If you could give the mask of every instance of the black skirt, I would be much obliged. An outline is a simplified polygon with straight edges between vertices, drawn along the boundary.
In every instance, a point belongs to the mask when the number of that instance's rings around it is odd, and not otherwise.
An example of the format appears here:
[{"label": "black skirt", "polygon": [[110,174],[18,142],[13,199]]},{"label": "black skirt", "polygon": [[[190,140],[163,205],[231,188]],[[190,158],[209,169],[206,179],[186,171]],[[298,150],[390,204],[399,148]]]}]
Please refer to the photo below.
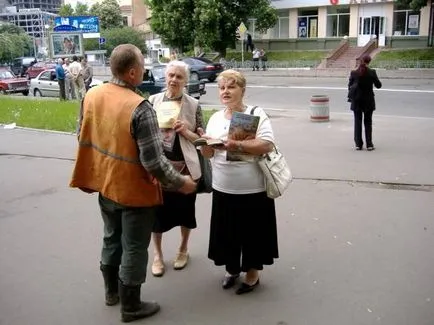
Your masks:
[{"label": "black skirt", "polygon": [[166,232],[177,226],[183,226],[190,229],[193,229],[197,227],[195,215],[195,211],[196,193],[186,195],[178,192],[163,191],[163,205],[157,208],[156,220],[153,228],[153,232],[160,233]]},{"label": "black skirt", "polygon": [[267,197],[266,192],[242,195],[238,194],[229,194],[213,190],[212,212],[210,229],[210,233],[208,257],[214,261],[215,265],[225,265],[228,272],[232,274],[236,274],[241,272],[246,272],[250,269],[262,270],[264,265],[270,265],[274,263],[274,259],[278,257],[278,246],[276,216],[274,200]]}]

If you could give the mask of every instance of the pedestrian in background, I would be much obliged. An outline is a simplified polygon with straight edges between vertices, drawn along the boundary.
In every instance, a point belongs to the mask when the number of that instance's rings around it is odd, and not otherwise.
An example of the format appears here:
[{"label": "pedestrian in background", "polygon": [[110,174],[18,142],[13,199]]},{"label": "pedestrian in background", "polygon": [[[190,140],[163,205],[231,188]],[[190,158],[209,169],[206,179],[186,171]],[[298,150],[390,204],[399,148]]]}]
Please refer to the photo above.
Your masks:
[{"label": "pedestrian in background", "polygon": [[72,79],[72,76],[69,69],[70,66],[70,62],[69,58],[65,58],[63,66],[63,68],[65,72],[65,87],[66,99],[71,100],[75,99],[75,91]]},{"label": "pedestrian in background", "polygon": [[88,91],[92,82],[93,74],[93,69],[89,64],[87,60],[87,58],[83,58],[81,62],[82,68],[82,73],[84,81],[84,84],[86,92]]},{"label": "pedestrian in background", "polygon": [[82,64],[78,61],[78,57],[74,55],[72,59],[73,62],[70,64],[69,68],[70,74],[71,72],[72,82],[74,87],[76,99],[80,101],[84,98],[86,91],[84,83]]},{"label": "pedestrian in background", "polygon": [[110,306],[117,304],[120,297],[122,321],[128,322],[155,314],[160,308],[156,302],[141,302],[141,285],[145,282],[148,259],[148,248],[158,206],[162,204],[161,185],[188,194],[196,191],[196,183],[188,176],[184,176],[175,170],[163,153],[156,114],[150,103],[134,91],[142,82],[144,67],[144,59],[140,49],[130,44],[123,44],[114,49],[110,58],[110,66],[113,77],[111,82],[91,89],[82,102],[78,135],[79,144],[77,156],[70,186],[79,188],[87,193],[98,192],[99,205],[104,225],[104,234],[100,265],[105,285],[105,303]]},{"label": "pedestrian in background", "polygon": [[376,108],[375,97],[373,87],[381,88],[382,84],[379,79],[375,70],[368,67],[368,66],[371,61],[371,57],[368,55],[364,55],[360,61],[359,67],[355,70],[351,71],[348,86],[348,99],[351,103],[351,109],[354,114],[354,132],[355,150],[363,150],[362,125],[363,120],[365,131],[365,138],[367,150],[371,151],[375,149],[372,139],[372,120],[373,112]]},{"label": "pedestrian in background", "polygon": [[253,70],[254,72],[256,68],[257,71],[259,71],[259,67],[260,51],[256,48],[255,48],[252,53],[253,65]]},{"label": "pedestrian in background", "polygon": [[248,31],[246,34],[246,52],[250,52],[254,50],[254,45],[253,43],[251,34]]},{"label": "pedestrian in background", "polygon": [[260,51],[259,57],[260,59],[263,71],[267,70],[266,69],[267,56],[265,50],[262,48]]},{"label": "pedestrian in background", "polygon": [[57,61],[57,63],[55,69],[56,77],[58,82],[59,88],[59,92],[60,100],[66,100],[65,83],[65,72],[63,68],[63,59],[61,58],[60,57]]}]

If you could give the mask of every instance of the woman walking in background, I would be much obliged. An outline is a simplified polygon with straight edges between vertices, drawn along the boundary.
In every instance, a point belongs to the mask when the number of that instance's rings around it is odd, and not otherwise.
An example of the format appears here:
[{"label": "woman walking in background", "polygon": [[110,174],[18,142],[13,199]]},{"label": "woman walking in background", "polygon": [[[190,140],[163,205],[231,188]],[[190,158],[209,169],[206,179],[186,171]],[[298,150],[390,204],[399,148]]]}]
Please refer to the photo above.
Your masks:
[{"label": "woman walking in background", "polygon": [[364,55],[361,59],[359,67],[351,72],[349,79],[348,90],[348,99],[351,103],[351,109],[354,113],[354,132],[355,150],[362,150],[363,146],[362,131],[362,121],[363,119],[365,130],[365,138],[367,150],[371,151],[375,149],[372,139],[372,118],[373,112],[376,108],[373,87],[380,88],[383,86],[377,75],[375,70],[368,67],[368,66],[371,61],[371,57],[368,55]]}]

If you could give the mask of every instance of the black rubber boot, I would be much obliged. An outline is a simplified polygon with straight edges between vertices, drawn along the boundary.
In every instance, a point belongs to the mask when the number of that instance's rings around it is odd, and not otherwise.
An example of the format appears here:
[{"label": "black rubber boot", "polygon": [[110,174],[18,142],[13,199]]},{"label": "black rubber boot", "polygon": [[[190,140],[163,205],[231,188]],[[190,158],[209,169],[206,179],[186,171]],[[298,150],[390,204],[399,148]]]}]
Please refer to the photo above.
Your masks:
[{"label": "black rubber boot", "polygon": [[119,267],[107,265],[100,264],[100,269],[102,273],[104,279],[105,291],[105,304],[108,306],[113,306],[119,303],[118,285],[118,277]]},{"label": "black rubber boot", "polygon": [[129,322],[151,316],[157,313],[160,309],[159,303],[153,302],[142,302],[140,299],[140,295],[141,285],[135,286],[127,286],[119,281],[119,288],[121,303],[121,310],[122,322]]}]

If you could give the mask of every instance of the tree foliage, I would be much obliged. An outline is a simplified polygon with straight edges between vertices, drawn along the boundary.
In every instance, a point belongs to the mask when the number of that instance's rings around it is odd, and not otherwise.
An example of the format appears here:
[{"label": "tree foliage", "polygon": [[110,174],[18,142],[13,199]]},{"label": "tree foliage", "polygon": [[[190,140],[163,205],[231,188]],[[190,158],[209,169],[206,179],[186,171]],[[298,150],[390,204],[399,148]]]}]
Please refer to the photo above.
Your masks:
[{"label": "tree foliage", "polygon": [[107,29],[121,27],[123,26],[123,22],[122,17],[120,6],[116,0],[103,0],[97,8],[97,16],[99,16],[100,25],[101,29]]},{"label": "tree foliage", "polygon": [[100,48],[107,50],[106,56],[110,56],[114,48],[119,45],[128,43],[136,46],[144,53],[146,52],[146,48],[145,37],[144,33],[135,29],[131,27],[117,27],[119,28],[106,29],[101,32],[101,36],[105,38],[107,42]]},{"label": "tree foliage", "polygon": [[191,47],[197,45],[214,49],[225,55],[227,47],[233,47],[236,39],[236,29],[242,21],[246,24],[249,18],[256,18],[255,28],[257,32],[265,31],[275,25],[278,18],[275,10],[271,5],[270,0],[242,0],[237,1],[231,0],[144,0],[147,5],[151,7],[152,12],[151,25],[154,31],[161,36],[165,43],[183,49],[187,46]]},{"label": "tree foliage", "polygon": [[12,24],[4,24],[0,26],[0,62],[9,62],[13,59],[17,57],[24,56],[28,56],[33,54],[33,46],[32,39],[27,35],[23,29]]},{"label": "tree foliage", "polygon": [[417,11],[426,6],[427,6],[429,0],[394,0],[400,5],[401,5],[409,7],[414,10]]},{"label": "tree foliage", "polygon": [[74,14],[74,8],[69,4],[62,4],[59,9],[59,15],[64,17],[69,16],[73,16]]},{"label": "tree foliage", "polygon": [[89,15],[89,8],[87,4],[85,3],[78,2],[75,7],[74,11],[74,15],[80,16],[84,16]]}]

